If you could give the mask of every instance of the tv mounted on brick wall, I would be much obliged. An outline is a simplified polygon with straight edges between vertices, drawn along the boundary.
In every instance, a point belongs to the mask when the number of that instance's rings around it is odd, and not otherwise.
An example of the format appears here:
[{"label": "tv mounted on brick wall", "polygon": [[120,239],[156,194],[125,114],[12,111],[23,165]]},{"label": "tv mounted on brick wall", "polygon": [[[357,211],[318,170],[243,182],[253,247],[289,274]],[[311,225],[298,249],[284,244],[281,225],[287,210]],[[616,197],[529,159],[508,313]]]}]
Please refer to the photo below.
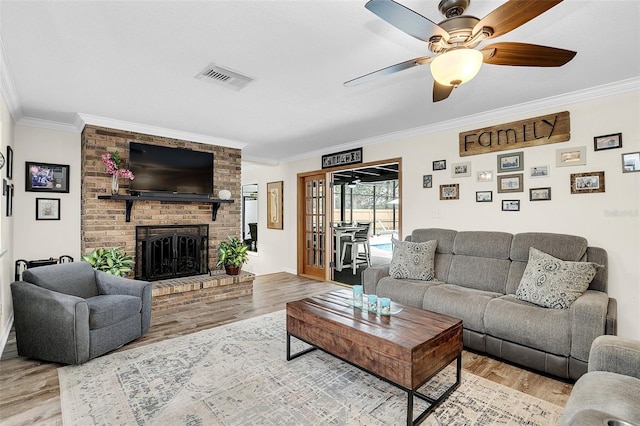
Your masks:
[{"label": "tv mounted on brick wall", "polygon": [[157,195],[166,194],[186,194],[211,195],[213,191],[213,174],[214,170],[213,159],[213,153],[197,151],[181,148],[173,148],[161,146],[130,142],[129,147],[129,168],[135,175],[135,179],[130,182],[130,190],[132,194],[153,194]]}]

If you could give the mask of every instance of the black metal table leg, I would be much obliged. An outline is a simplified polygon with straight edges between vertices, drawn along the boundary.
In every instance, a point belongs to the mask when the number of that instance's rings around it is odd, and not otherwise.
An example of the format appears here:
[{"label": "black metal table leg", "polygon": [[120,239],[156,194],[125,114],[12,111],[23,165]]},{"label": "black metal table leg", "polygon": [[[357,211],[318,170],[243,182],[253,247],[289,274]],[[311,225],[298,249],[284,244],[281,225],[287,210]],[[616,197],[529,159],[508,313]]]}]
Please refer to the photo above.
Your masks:
[{"label": "black metal table leg", "polygon": [[[417,391],[408,390],[409,399],[407,409],[407,424],[410,425],[417,426],[425,420],[427,416],[437,408],[439,404],[443,402],[454,390],[458,388],[461,382],[461,367],[462,355],[460,354],[456,359],[456,382],[444,391],[438,398],[434,399]],[[421,413],[416,419],[412,421],[413,401],[413,396],[417,397],[429,403],[430,403],[429,407]]]},{"label": "black metal table leg", "polygon": [[317,348],[313,346],[304,350],[301,351],[294,354],[291,354],[290,349],[290,345],[291,335],[288,331],[287,334],[287,361],[289,361],[298,357],[306,354],[312,351],[317,349]]}]

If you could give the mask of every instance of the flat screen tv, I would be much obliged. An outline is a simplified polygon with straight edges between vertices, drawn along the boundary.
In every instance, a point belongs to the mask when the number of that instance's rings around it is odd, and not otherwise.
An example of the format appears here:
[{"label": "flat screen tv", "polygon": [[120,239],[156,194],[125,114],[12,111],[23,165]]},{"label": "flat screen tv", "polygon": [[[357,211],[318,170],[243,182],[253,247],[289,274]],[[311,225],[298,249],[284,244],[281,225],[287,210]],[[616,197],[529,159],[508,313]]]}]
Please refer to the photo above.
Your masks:
[{"label": "flat screen tv", "polygon": [[213,153],[197,151],[181,148],[174,148],[145,144],[130,141],[129,148],[129,168],[135,174],[135,179],[130,182],[130,190],[134,193],[189,194],[204,194],[211,195],[213,191]]}]

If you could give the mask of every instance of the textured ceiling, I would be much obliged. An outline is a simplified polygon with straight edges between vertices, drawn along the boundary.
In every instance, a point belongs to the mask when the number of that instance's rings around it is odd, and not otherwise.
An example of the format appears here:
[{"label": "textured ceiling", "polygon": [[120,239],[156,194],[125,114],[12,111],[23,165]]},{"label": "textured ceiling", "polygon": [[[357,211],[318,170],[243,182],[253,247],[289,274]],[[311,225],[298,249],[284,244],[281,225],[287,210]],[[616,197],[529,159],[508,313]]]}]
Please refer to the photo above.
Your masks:
[{"label": "textured ceiling", "polygon": [[[525,42],[576,50],[578,55],[562,68],[533,68],[484,65],[476,79],[455,90],[449,99],[435,104],[431,102],[432,79],[427,66],[414,68],[364,85],[346,88],[341,83],[366,73],[428,53],[427,45],[401,32],[364,8],[365,1],[86,1],[0,1],[0,31],[9,78],[19,112],[20,118],[73,124],[77,114],[195,134],[243,147],[244,158],[275,162],[380,136],[630,79],[640,77],[640,1],[567,0],[523,26],[495,40]],[[238,92],[193,78],[211,62],[249,76],[256,80]],[[400,2],[438,23],[442,19],[435,0]],[[482,18],[504,1],[473,0],[466,13]]]}]

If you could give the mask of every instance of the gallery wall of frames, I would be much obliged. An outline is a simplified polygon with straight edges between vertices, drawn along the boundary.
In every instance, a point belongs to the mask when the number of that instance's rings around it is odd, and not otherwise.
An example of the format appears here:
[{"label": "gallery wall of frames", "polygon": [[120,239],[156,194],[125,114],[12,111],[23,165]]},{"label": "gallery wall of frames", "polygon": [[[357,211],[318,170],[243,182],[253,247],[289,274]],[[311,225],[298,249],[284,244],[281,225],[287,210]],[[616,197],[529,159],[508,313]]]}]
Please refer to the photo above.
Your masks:
[{"label": "gallery wall of frames", "polygon": [[[432,189],[434,174],[450,172],[450,179],[467,178],[456,183],[446,183],[438,186],[439,200],[459,200],[461,186],[467,182],[494,183],[493,189],[476,191],[476,203],[494,203],[494,192],[498,194],[509,194],[508,199],[501,199],[499,205],[500,212],[518,212],[523,202],[543,202],[552,200],[552,185],[548,183],[553,167],[587,166],[587,146],[563,148],[556,149],[554,158],[549,158],[547,163],[533,164],[529,165],[525,162],[526,150],[496,154],[496,169],[473,170],[472,161],[449,163],[447,159],[432,160],[432,174],[422,175],[423,189]],[[593,149],[596,156],[599,151],[617,149],[621,149],[620,167],[617,173],[629,173],[640,172],[640,152],[623,152],[622,133],[617,133],[593,137]],[[605,171],[595,170],[590,172],[572,173],[567,183],[571,194],[582,194],[606,192],[606,180]],[[524,187],[529,187],[526,195]]]}]

